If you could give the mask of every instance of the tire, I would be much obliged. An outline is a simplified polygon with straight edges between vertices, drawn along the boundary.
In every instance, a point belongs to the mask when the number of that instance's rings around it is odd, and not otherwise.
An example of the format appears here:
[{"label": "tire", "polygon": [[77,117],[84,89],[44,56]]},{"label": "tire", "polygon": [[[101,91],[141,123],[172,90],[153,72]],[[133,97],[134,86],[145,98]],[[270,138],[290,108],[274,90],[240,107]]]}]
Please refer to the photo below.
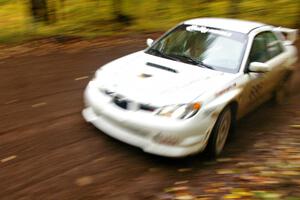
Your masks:
[{"label": "tire", "polygon": [[228,105],[220,114],[218,118],[210,136],[210,137],[207,148],[208,155],[210,158],[214,158],[220,155],[224,147],[226,142],[233,123],[232,123],[234,119],[232,115],[232,111]]}]

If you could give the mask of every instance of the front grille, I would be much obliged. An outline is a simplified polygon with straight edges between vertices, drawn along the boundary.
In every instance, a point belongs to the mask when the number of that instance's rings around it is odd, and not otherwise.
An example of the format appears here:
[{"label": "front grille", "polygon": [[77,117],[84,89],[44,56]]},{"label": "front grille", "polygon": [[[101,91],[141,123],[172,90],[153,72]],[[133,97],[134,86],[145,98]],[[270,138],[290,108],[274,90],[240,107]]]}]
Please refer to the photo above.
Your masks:
[{"label": "front grille", "polygon": [[149,112],[153,112],[158,108],[156,107],[151,105],[139,103],[138,102],[134,102],[116,93],[105,89],[106,90],[100,90],[102,93],[111,97],[112,97],[112,102],[117,106],[125,110],[141,110]]},{"label": "front grille", "polygon": [[126,110],[128,109],[129,101],[125,99],[121,98],[117,96],[113,98],[113,102],[116,103],[114,104],[121,108]]},{"label": "front grille", "polygon": [[141,110],[149,111],[152,112],[156,110],[158,108],[156,107],[144,104],[141,104],[140,107]]}]

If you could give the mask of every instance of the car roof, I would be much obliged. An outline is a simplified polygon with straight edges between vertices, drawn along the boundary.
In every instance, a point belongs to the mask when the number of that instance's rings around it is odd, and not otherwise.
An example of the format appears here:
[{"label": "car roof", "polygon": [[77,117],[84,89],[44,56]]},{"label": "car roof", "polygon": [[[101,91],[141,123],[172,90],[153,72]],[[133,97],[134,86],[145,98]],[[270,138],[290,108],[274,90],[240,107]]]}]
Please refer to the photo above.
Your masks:
[{"label": "car roof", "polygon": [[184,24],[195,25],[203,26],[208,27],[221,29],[238,32],[246,34],[250,33],[252,30],[263,26],[266,26],[266,24],[256,22],[241,20],[234,19],[218,18],[196,18],[198,19],[193,19],[185,21]]}]

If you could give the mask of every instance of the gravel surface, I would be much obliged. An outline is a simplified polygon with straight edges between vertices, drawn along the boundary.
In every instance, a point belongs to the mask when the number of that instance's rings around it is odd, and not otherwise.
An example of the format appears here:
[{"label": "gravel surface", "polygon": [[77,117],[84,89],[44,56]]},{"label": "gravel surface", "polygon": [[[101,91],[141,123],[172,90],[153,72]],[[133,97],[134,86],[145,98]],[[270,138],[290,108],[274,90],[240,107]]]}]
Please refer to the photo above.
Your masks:
[{"label": "gravel surface", "polygon": [[1,52],[0,70],[0,199],[40,199],[44,200],[49,199],[114,199],[122,200],[163,199],[289,199],[286,197],[300,197],[300,71],[295,74],[292,88],[293,94],[288,103],[278,106],[268,102],[239,122],[236,135],[230,140],[221,158],[215,161],[208,160],[201,154],[183,159],[168,159],[147,154],[138,149],[114,140],[84,121],[81,115],[83,105],[82,96],[84,88],[97,68],[111,60],[135,51],[145,48],[144,35],[136,39],[131,38],[126,40],[93,42],[80,42],[60,45],[35,43],[35,48],[25,45],[27,49],[22,51],[22,47],[14,47],[14,51],[5,49]]}]

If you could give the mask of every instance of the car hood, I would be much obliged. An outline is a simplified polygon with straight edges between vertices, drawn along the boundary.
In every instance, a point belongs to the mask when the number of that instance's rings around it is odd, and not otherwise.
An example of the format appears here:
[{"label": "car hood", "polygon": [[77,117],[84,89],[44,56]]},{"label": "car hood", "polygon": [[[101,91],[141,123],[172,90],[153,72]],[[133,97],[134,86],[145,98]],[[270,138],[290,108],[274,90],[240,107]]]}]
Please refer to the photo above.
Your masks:
[{"label": "car hood", "polygon": [[137,52],[109,63],[98,70],[96,74],[96,81],[99,87],[118,94],[136,102],[160,106],[185,103],[189,103],[207,91],[215,90],[220,86],[225,84],[234,78],[234,75],[226,73],[203,68],[196,66],[154,56],[141,52]]}]

